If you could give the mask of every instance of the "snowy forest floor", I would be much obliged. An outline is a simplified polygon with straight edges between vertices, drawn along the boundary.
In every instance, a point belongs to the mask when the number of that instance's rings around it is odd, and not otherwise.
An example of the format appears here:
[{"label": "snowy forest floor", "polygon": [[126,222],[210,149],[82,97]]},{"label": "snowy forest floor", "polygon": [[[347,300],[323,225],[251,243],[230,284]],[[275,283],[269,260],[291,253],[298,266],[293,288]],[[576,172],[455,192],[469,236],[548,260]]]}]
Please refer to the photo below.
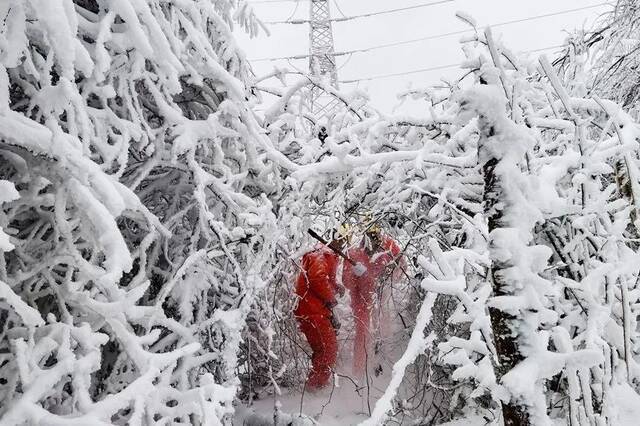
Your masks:
[{"label": "snowy forest floor", "polygon": [[[303,366],[298,379],[299,383],[287,387],[281,386],[277,394],[272,387],[256,392],[257,397],[236,407],[233,426],[339,426],[356,425],[366,420],[389,384],[393,367],[407,348],[410,329],[405,328],[397,312],[406,312],[402,306],[407,300],[387,303],[387,317],[372,326],[372,337],[378,349],[367,363],[367,375],[359,380],[352,376],[352,359],[354,329],[347,295],[336,310],[342,326],[338,333],[339,349],[335,380],[324,389],[314,392],[304,391],[304,382],[309,366],[308,356],[302,353],[291,354],[305,359],[288,359],[288,364],[298,364]],[[640,404],[640,396],[628,385],[612,386],[607,402],[616,408],[616,426],[633,426],[638,424],[638,408]],[[487,424],[487,419],[480,416],[472,416],[468,418],[441,424],[448,426],[471,426]],[[419,401],[425,411],[430,406],[436,405],[428,396]],[[412,424],[413,419],[395,418],[393,424]],[[302,334],[298,332],[297,337],[308,352],[308,347]],[[293,318],[289,318],[290,325],[295,327]]]},{"label": "snowy forest floor", "polygon": [[[234,425],[242,425],[253,426],[265,424],[274,425],[274,407],[279,402],[281,416],[284,424],[311,424],[306,418],[310,417],[320,424],[328,426],[357,424],[368,418],[367,389],[361,389],[358,394],[353,383],[348,380],[339,379],[336,387],[331,386],[314,393],[306,392],[303,396],[299,389],[282,389],[282,395],[266,397],[265,399],[254,401],[251,407],[242,407],[238,408]],[[385,387],[389,380],[389,373],[372,378],[368,398],[372,408],[376,401],[383,393]],[[256,422],[259,418],[263,422]],[[338,372],[342,374],[339,367]]]},{"label": "snowy forest floor", "polygon": [[[324,426],[337,426],[356,425],[367,419],[377,400],[383,393],[390,379],[393,363],[388,359],[380,359],[383,366],[383,374],[369,377],[370,389],[365,388],[358,391],[350,380],[340,377],[335,387],[331,386],[318,392],[302,394],[301,389],[291,388],[283,388],[280,395],[272,394],[261,399],[254,400],[250,406],[244,405],[237,408],[233,426],[308,426],[316,424]],[[629,385],[618,385],[611,389],[611,398],[609,402],[617,408],[615,426],[638,426],[638,407],[640,407],[640,397]],[[474,416],[469,418],[446,423],[446,426],[473,426],[486,424],[486,420],[479,416]],[[350,370],[351,360],[343,357],[337,367],[338,374],[342,375]],[[274,415],[276,405],[280,408],[277,422]],[[399,357],[404,348],[400,348],[394,356]],[[425,405],[432,401],[423,401]]]},{"label": "snowy forest floor", "polygon": [[[271,389],[249,404],[237,407],[234,425],[256,426],[280,424],[306,425],[316,423],[324,426],[357,424],[368,418],[377,401],[383,394],[391,378],[391,372],[394,364],[400,357],[406,348],[408,337],[397,318],[388,320],[387,325],[388,331],[384,332],[381,339],[378,327],[373,327],[372,333],[375,341],[377,337],[379,351],[368,362],[367,374],[361,380],[352,377],[353,326],[350,320],[350,312],[346,302],[340,310],[339,314],[343,325],[338,334],[339,344],[338,360],[336,366],[336,376],[334,382],[325,388],[315,392],[303,392],[303,376],[300,385],[281,389],[279,396]],[[274,422],[275,406],[279,407],[280,421]],[[376,375],[375,370],[379,371],[381,366],[382,371]]]}]

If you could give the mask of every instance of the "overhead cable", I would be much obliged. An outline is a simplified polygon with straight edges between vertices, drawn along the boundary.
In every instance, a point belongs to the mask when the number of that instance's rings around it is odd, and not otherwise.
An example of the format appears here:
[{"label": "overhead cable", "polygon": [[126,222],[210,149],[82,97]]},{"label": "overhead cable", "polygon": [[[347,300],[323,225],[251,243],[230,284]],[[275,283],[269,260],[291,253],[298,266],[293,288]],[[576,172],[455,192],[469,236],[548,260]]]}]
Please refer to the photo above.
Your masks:
[{"label": "overhead cable", "polygon": [[[395,73],[377,75],[373,76],[354,79],[340,80],[339,83],[344,84],[355,83],[364,81],[368,81],[401,76],[420,73],[451,68],[463,66],[464,62],[459,62],[452,64],[437,66],[407,71]],[[554,49],[562,48],[565,45],[556,45],[553,46],[524,51],[523,53],[532,53]]]},{"label": "overhead cable", "polygon": [[[452,2],[455,0],[440,0],[434,2],[426,3],[417,5],[374,12],[362,14],[329,19],[325,22],[342,22],[381,15],[394,13],[437,5]],[[312,21],[308,19],[294,19],[296,20],[272,21],[264,23],[266,24],[274,25],[281,24],[307,24]]]},{"label": "overhead cable", "polygon": [[[460,35],[474,31],[473,29],[461,30],[438,34],[412,39],[389,43],[376,45],[370,47],[331,53],[327,53],[327,55],[338,56],[342,56],[357,53],[364,53],[375,50],[387,48],[430,40],[438,39],[456,35]],[[488,25],[490,27],[497,27],[560,15],[567,14],[599,7],[612,4],[608,2],[602,2],[597,4],[578,8],[570,9],[522,18]],[[281,57],[265,58],[259,58],[250,60],[254,62],[285,60],[307,59],[312,55],[306,54],[301,55],[297,55]]]},{"label": "overhead cable", "polygon": [[346,17],[346,15],[342,10],[337,0],[333,0],[334,4],[336,7],[336,8],[340,13],[343,17]]},{"label": "overhead cable", "polygon": [[294,17],[300,5],[300,2],[296,2],[293,10],[288,19],[290,19]]}]

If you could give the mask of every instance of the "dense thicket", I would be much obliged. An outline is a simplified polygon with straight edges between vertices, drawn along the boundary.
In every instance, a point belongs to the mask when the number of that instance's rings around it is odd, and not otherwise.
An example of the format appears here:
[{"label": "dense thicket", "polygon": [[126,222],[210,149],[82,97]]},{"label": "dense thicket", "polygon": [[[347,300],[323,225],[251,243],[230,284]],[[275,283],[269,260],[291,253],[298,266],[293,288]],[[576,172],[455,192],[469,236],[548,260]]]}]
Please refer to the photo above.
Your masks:
[{"label": "dense thicket", "polygon": [[[280,93],[274,88],[263,88],[282,97],[268,113],[266,127],[275,145],[301,165],[288,180],[297,184],[281,206],[292,205],[304,220],[292,235],[293,246],[284,252],[293,253],[305,228],[321,219],[329,226],[340,222],[357,223],[362,212],[376,212],[376,218],[400,241],[411,264],[404,283],[387,283],[402,302],[392,308],[394,314],[412,312],[411,325],[400,340],[408,347],[396,365],[390,387],[374,408],[368,425],[411,418],[424,423],[477,415],[476,421],[504,419],[507,424],[551,424],[554,420],[575,424],[616,424],[636,385],[637,333],[637,198],[638,126],[623,107],[587,92],[593,71],[581,57],[572,57],[556,70],[543,55],[539,60],[518,57],[494,40],[489,30],[463,40],[467,78],[435,89],[413,90],[405,95],[426,100],[428,114],[419,118],[385,116],[367,107],[361,94],[337,95],[335,117],[315,123],[305,113],[304,78]],[[276,333],[283,339],[269,340],[287,360],[301,348],[291,319],[287,294],[275,287],[268,298],[268,317],[287,333]],[[290,281],[296,265],[288,265],[283,280]],[[327,127],[327,139],[318,138],[320,126]],[[290,384],[291,377],[281,373],[281,383]],[[279,381],[272,376],[265,386]]]},{"label": "dense thicket", "polygon": [[[234,23],[253,33],[258,25],[245,3],[228,0],[189,2],[161,0],[11,0],[0,5],[0,316],[0,422],[63,424],[218,424],[230,421],[234,400],[250,401],[286,387],[303,389],[308,351],[291,315],[296,302],[291,290],[300,255],[316,243],[304,235],[309,227],[324,231],[347,222],[357,244],[364,218],[372,218],[399,242],[408,265],[401,281],[386,277],[378,302],[400,328],[380,344],[397,349],[383,354],[397,358],[388,389],[371,407],[369,424],[410,421],[420,424],[468,417],[517,424],[621,424],[624,404],[636,397],[640,377],[638,328],[639,125],[634,121],[635,76],[635,2],[620,0],[610,20],[586,42],[574,41],[555,69],[544,56],[536,60],[515,55],[483,30],[463,41],[465,78],[405,94],[426,101],[424,117],[385,115],[370,107],[365,93],[338,91],[319,78],[276,71],[285,87],[271,88],[266,79],[254,79],[231,34]],[[314,116],[308,102],[312,87],[325,89],[334,106],[325,117]],[[251,110],[260,91],[278,97],[260,119]]]},{"label": "dense thicket", "polygon": [[234,22],[254,31],[256,26],[249,9],[227,0],[198,2],[90,0],[38,1],[4,1],[0,7],[3,24],[0,33],[0,176],[3,192],[0,223],[3,242],[0,263],[0,418],[3,423],[95,424],[220,423],[231,411],[236,389],[236,354],[245,318],[268,270],[274,217],[267,196],[278,191],[278,181],[262,153],[265,142],[248,103],[247,66],[231,35]]}]

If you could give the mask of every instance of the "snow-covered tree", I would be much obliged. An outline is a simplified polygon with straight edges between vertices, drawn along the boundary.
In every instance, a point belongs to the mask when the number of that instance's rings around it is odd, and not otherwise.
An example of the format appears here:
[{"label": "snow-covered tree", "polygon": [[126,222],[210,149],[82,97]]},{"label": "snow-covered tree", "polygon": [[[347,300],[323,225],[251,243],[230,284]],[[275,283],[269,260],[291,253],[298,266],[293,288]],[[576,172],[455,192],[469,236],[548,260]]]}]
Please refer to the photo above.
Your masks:
[{"label": "snow-covered tree", "polygon": [[[462,116],[477,116],[474,122],[480,164],[484,180],[484,219],[488,222],[488,279],[494,290],[487,302],[496,352],[495,374],[498,383],[485,380],[495,399],[502,402],[504,419],[507,424],[548,424],[552,419],[563,419],[572,424],[618,421],[614,407],[626,383],[635,384],[629,368],[620,367],[623,360],[627,366],[634,364],[632,349],[636,270],[629,265],[636,252],[622,242],[631,242],[636,207],[633,187],[639,126],[614,103],[596,98],[585,98],[584,84],[573,79],[569,93],[544,57],[540,59],[538,72],[534,63],[523,61],[493,41],[489,31],[472,39],[466,50],[480,86],[469,90],[460,98]],[[462,347],[465,356],[453,362],[460,366],[453,375],[469,378],[481,384],[482,378],[491,378],[486,369],[467,363],[474,351]],[[491,347],[484,337],[484,345],[476,346],[476,357]],[[445,293],[452,291],[441,285],[432,286],[428,280],[426,286]],[[625,166],[625,179],[617,179],[620,163]],[[470,374],[477,371],[486,372],[478,377]],[[439,346],[450,351],[450,343]],[[479,51],[468,47],[487,46]],[[606,324],[605,331],[594,324]],[[547,258],[555,263],[549,268]]]},{"label": "snow-covered tree", "polygon": [[[464,40],[468,80],[407,95],[422,96],[428,103],[428,118],[388,117],[366,107],[360,116],[350,113],[346,122],[331,120],[324,140],[303,124],[307,118],[296,109],[302,99],[294,98],[304,82],[283,93],[266,126],[272,139],[298,166],[286,177],[292,194],[281,206],[294,206],[297,216],[280,209],[283,218],[304,216],[309,211],[309,221],[294,229],[293,240],[320,216],[328,226],[350,219],[349,213],[360,210],[378,212],[380,220],[406,245],[405,253],[425,274],[424,280],[411,271],[403,312],[417,315],[403,339],[408,348],[394,368],[389,389],[373,408],[368,425],[408,416],[423,422],[471,416],[505,420],[508,424],[548,424],[557,420],[575,424],[619,421],[615,407],[628,385],[634,386],[636,280],[635,249],[637,124],[615,103],[589,96],[585,90],[588,70],[579,58],[571,63],[571,72],[559,76],[544,57],[538,61],[520,57],[494,41],[489,30]],[[429,412],[424,405],[412,403],[437,392],[440,413]],[[284,250],[293,260],[301,252]],[[295,141],[302,151],[288,151]],[[347,95],[344,111],[352,109]],[[445,376],[444,385],[434,382]]]},{"label": "snow-covered tree", "polygon": [[638,67],[640,63],[639,45],[640,29],[638,22],[640,12],[636,0],[617,0],[612,6],[611,10],[601,16],[594,29],[578,32],[571,37],[563,54],[554,63],[574,81],[567,80],[567,85],[580,84],[589,93],[610,99],[620,104],[635,117],[637,113],[636,103],[640,99]]},{"label": "snow-covered tree", "polygon": [[[388,307],[398,330],[391,337],[379,331],[373,361],[401,348],[379,401],[368,401],[369,425],[410,418],[419,424],[467,418],[516,424],[615,424],[623,421],[616,407],[640,387],[640,341],[637,336],[639,210],[638,125],[624,107],[634,103],[634,48],[619,54],[635,36],[635,3],[621,0],[615,9],[624,19],[604,25],[606,50],[589,51],[593,43],[574,43],[555,70],[545,57],[534,60],[513,54],[486,30],[463,40],[465,78],[436,87],[404,93],[427,101],[425,117],[386,115],[369,106],[366,93],[338,91],[322,79],[281,69],[266,77],[280,77],[285,87],[269,87],[267,79],[254,79],[230,32],[235,24],[252,33],[260,27],[245,1],[93,0],[8,0],[0,6],[0,423],[73,424],[220,424],[229,420],[236,396],[248,400],[289,387],[303,389],[307,350],[291,313],[296,301],[291,290],[301,254],[317,243],[305,234],[310,227],[322,233],[345,223],[352,226],[355,245],[367,220],[375,220],[398,241],[408,265],[397,280],[385,275],[377,304]],[[333,106],[323,118],[311,114],[309,91],[320,89],[333,99]],[[251,111],[260,92],[276,98],[261,118]],[[290,418],[275,404],[273,422]],[[357,393],[370,386],[351,379]]]},{"label": "snow-covered tree", "polygon": [[29,1],[4,1],[0,8],[3,24],[0,33],[0,169],[2,187],[0,279],[0,421],[60,424],[115,424],[188,423],[219,424],[231,411],[237,386],[236,355],[245,318],[261,285],[267,280],[273,250],[270,239],[275,221],[269,196],[279,191],[279,181],[269,157],[278,157],[261,131],[250,108],[247,64],[231,37],[235,22],[253,33],[258,27],[247,4],[224,0],[195,2],[90,0]]}]

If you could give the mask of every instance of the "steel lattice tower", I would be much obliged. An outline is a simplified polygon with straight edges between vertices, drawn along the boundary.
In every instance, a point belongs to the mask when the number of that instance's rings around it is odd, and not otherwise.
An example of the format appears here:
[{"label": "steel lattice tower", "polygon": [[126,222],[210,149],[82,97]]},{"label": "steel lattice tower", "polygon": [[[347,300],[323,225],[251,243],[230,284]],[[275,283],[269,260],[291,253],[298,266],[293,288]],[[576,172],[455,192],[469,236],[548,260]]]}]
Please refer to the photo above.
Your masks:
[{"label": "steel lattice tower", "polygon": [[[310,74],[319,78],[323,79],[328,77],[333,86],[337,87],[338,82],[336,65],[335,64],[333,34],[329,4],[329,0],[310,0],[310,57],[309,70]],[[312,110],[316,115],[328,114],[334,103],[333,97],[326,96],[325,92],[321,89],[314,86],[311,90],[311,100]]]}]

